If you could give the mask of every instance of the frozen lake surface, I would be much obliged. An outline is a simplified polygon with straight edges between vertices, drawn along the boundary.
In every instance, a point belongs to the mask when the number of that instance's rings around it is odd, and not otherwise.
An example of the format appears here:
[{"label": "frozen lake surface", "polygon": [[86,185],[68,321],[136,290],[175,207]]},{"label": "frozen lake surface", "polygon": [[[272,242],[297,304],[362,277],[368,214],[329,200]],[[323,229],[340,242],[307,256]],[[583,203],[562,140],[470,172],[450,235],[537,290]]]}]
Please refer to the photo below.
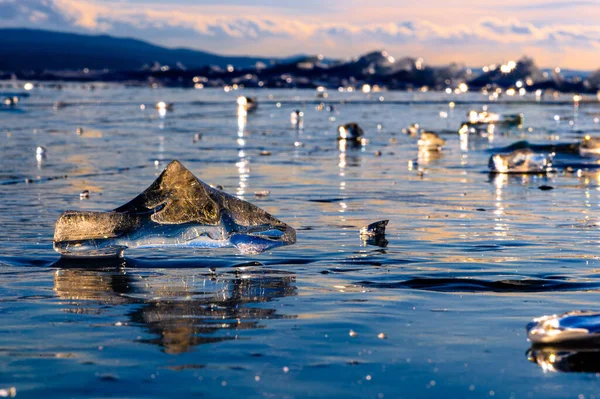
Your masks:
[{"label": "frozen lake surface", "polygon": [[[440,93],[330,93],[326,100],[316,99],[313,91],[239,91],[127,88],[114,86],[89,90],[67,85],[63,90],[37,88],[14,109],[0,109],[0,390],[14,387],[18,398],[170,397],[329,398],[530,398],[599,397],[600,348],[531,349],[524,328],[534,317],[580,309],[599,311],[600,175],[597,170],[561,170],[549,176],[490,176],[487,172],[490,149],[526,139],[533,143],[577,142],[586,134],[599,134],[600,105],[584,103],[575,109],[567,94],[554,103],[535,103],[535,97],[489,104],[490,111],[509,114],[524,113],[524,126],[496,130],[493,141],[478,139],[461,148],[457,132],[469,109],[481,109],[488,96],[470,94],[457,96]],[[108,210],[122,205],[147,188],[172,159],[178,159],[200,179],[254,204],[297,229],[297,244],[254,255],[239,255],[235,249],[130,250],[122,261],[63,261],[51,248],[55,222],[63,210]],[[400,132],[414,121],[447,139],[444,151],[419,157],[416,140]],[[371,142],[360,150],[338,150],[337,125],[357,121]],[[358,234],[362,226],[388,218],[387,247],[364,246]],[[240,94],[258,97],[258,109],[244,118],[236,117],[236,97]],[[305,112],[302,130],[290,126],[290,113],[297,108]],[[157,101],[174,102],[173,110],[161,116],[153,106]],[[315,109],[321,100],[334,105],[334,112]],[[35,159],[38,145],[46,149],[45,158]],[[90,192],[89,199],[79,199],[83,189]]]}]

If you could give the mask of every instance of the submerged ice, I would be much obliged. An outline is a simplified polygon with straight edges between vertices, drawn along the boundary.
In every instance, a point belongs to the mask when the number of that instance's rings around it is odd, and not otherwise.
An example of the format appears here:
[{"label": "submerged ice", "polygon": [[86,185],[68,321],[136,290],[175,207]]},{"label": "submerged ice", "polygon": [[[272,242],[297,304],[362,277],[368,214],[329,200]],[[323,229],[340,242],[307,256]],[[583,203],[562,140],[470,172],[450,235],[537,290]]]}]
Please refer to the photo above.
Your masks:
[{"label": "submerged ice", "polygon": [[54,239],[54,250],[66,256],[118,256],[127,248],[160,247],[187,247],[212,248],[234,246],[243,253],[258,253],[277,247],[295,243],[296,237],[294,229],[256,206],[213,188],[198,179],[178,161],[172,161],[152,185],[130,202],[112,211],[105,212],[69,211],[62,213],[56,224]]}]

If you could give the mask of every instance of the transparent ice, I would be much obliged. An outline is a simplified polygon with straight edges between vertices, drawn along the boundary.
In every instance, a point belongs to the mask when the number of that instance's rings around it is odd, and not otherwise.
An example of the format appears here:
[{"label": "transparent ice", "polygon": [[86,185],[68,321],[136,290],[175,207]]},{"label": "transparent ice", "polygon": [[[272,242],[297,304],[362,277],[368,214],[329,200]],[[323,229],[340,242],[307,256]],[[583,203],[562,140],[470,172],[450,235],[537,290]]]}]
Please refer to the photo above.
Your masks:
[{"label": "transparent ice", "polygon": [[588,340],[596,339],[600,338],[600,313],[588,311],[574,311],[558,315],[548,315],[537,318],[528,324],[526,328],[529,340],[535,344],[555,344],[564,342]]},{"label": "transparent ice", "polygon": [[185,247],[212,248],[233,246],[243,253],[259,253],[272,248],[295,243],[295,230],[258,207],[209,186],[199,180],[178,161],[172,161],[152,185],[145,191],[128,203],[112,211],[106,212],[72,211],[63,212],[56,223],[54,242],[55,250],[65,256],[120,256],[126,248],[169,247]]}]

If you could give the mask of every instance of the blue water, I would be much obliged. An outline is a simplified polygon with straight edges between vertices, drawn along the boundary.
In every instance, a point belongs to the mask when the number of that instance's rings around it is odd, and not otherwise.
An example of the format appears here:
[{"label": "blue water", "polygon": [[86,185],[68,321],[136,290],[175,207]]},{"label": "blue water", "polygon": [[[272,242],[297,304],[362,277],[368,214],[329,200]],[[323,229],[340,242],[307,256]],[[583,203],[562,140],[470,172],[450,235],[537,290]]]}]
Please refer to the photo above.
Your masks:
[{"label": "blue water", "polygon": [[[575,109],[566,94],[555,103],[516,98],[489,106],[492,112],[525,114],[525,126],[500,130],[491,143],[486,140],[471,141],[468,151],[461,150],[456,132],[469,109],[480,108],[488,98],[478,93],[458,96],[435,93],[329,93],[336,112],[317,111],[314,91],[245,91],[154,89],[97,86],[96,91],[69,84],[61,90],[37,88],[13,110],[0,111],[0,390],[14,387],[18,398],[168,397],[335,398],[532,398],[597,397],[600,387],[595,361],[600,355],[592,350],[587,372],[554,372],[529,360],[525,326],[533,317],[579,309],[599,310],[600,174],[593,170],[560,171],[552,176],[491,176],[486,172],[490,149],[525,139],[535,143],[574,142],[587,133],[600,133],[596,121],[600,106],[586,103]],[[297,230],[297,244],[254,256],[240,255],[233,249],[149,249],[129,251],[124,261],[61,261],[52,248],[53,225],[62,210],[108,210],[120,206],[148,187],[171,159],[178,159],[202,180],[261,207]],[[407,166],[418,157],[416,141],[400,131],[413,122],[441,133],[448,142],[443,152]],[[354,121],[362,126],[371,142],[363,150],[339,152],[336,137],[336,125]],[[363,246],[358,233],[361,226],[386,218],[388,247]],[[259,108],[244,120],[237,120],[235,99],[239,93],[258,97]],[[290,126],[290,113],[297,108],[305,111],[304,130]],[[158,101],[174,102],[174,109],[161,117],[153,106]],[[46,158],[36,160],[36,146],[46,147]],[[91,198],[82,201],[78,193],[87,189]],[[548,192],[537,189],[541,184],[555,187]],[[269,190],[267,197],[256,197],[254,192]],[[69,104],[54,110],[55,100]]]}]

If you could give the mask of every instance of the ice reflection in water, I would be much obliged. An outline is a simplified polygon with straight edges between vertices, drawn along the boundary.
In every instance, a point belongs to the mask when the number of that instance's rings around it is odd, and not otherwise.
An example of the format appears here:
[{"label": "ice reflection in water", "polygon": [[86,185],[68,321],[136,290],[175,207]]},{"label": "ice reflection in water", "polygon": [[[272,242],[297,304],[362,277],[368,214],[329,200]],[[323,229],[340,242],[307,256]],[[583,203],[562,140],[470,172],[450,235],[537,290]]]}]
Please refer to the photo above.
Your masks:
[{"label": "ice reflection in water", "polygon": [[498,237],[506,237],[509,229],[509,225],[505,222],[504,218],[503,189],[507,185],[508,181],[508,176],[505,174],[499,174],[494,176],[493,177],[494,181],[495,193],[495,207],[494,214],[495,216],[494,235]]},{"label": "ice reflection in water", "polygon": [[239,178],[239,182],[236,191],[237,195],[240,199],[244,199],[248,185],[248,181],[250,174],[249,162],[245,151],[246,143],[246,138],[248,134],[246,130],[247,122],[247,112],[245,108],[240,105],[238,108],[238,129],[237,133],[238,157],[238,161],[235,163],[238,170]]},{"label": "ice reflection in water", "polygon": [[296,295],[295,274],[273,270],[264,271],[252,268],[242,268],[236,272],[214,275],[206,273],[200,275],[180,274],[173,271],[169,273],[132,271],[126,270],[121,266],[134,267],[129,261],[124,261],[121,265],[109,264],[101,268],[78,268],[65,262],[54,274],[54,292],[63,302],[65,312],[74,313],[97,312],[97,305],[127,306],[128,326],[143,326],[154,337],[140,341],[160,346],[165,353],[174,354],[190,351],[197,345],[237,339],[239,331],[261,328],[260,320],[294,317],[290,315],[281,315],[269,305],[263,305],[277,298]]},{"label": "ice reflection in water", "polygon": [[527,359],[532,362],[538,364],[544,372],[587,373],[600,373],[600,347],[596,346],[564,347],[539,347],[533,346],[527,352]]}]

